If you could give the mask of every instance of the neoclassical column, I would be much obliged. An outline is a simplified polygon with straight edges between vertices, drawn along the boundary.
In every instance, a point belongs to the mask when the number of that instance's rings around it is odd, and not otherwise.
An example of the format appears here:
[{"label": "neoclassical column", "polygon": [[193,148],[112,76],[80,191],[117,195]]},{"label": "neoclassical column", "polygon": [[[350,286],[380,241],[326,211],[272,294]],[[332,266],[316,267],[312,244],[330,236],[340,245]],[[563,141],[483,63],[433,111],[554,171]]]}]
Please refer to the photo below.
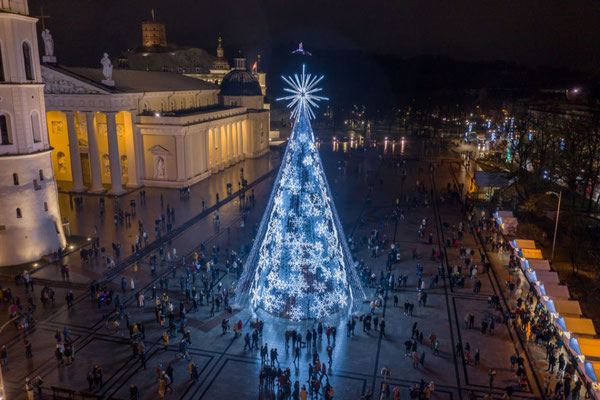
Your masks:
[{"label": "neoclassical column", "polygon": [[234,157],[232,145],[232,124],[227,124],[227,136],[228,150],[227,148],[228,154],[228,160],[231,165],[235,162]]},{"label": "neoclassical column", "polygon": [[231,126],[232,134],[232,153],[234,162],[238,162],[239,160],[239,155],[237,149],[237,122],[233,122]]},{"label": "neoclassical column", "polygon": [[205,154],[203,166],[203,172],[206,171],[210,169],[210,159],[211,155],[210,142],[210,137],[211,131],[212,130],[208,129],[202,134],[204,135],[205,149]]},{"label": "neoclassical column", "polygon": [[76,119],[75,112],[71,111],[65,112],[67,119],[67,125],[69,144],[72,178],[73,185],[72,190],[76,192],[84,191],[81,161],[79,145],[76,128]]},{"label": "neoclassical column", "polygon": [[227,129],[226,125],[223,125],[220,130],[221,145],[222,149],[221,155],[222,159],[222,168],[224,168],[228,167],[228,161],[229,161],[228,157],[227,136]]},{"label": "neoclassical column", "polygon": [[106,112],[107,130],[107,134],[109,153],[111,180],[111,187],[110,194],[123,194],[125,191],[122,187],[120,163],[116,122],[116,112]]},{"label": "neoclassical column", "polygon": [[92,181],[92,185],[89,192],[97,193],[101,193],[105,191],[104,187],[102,185],[101,169],[99,151],[98,147],[97,132],[95,120],[95,112],[85,112],[86,118],[86,123],[88,142],[88,148],[90,165]]},{"label": "neoclassical column", "polygon": [[139,132],[137,132],[137,128],[134,123],[135,114],[130,112],[123,112],[125,139],[125,150],[127,158],[127,187],[135,187],[139,186],[138,179],[138,160],[136,147],[141,146],[139,139]]},{"label": "neoclassical column", "polygon": [[218,127],[216,130],[215,134],[216,142],[215,140],[216,147],[216,151],[215,149],[216,155],[215,165],[217,169],[217,170],[222,169],[223,169],[222,160],[222,142],[221,138],[222,132],[222,127]]},{"label": "neoclassical column", "polygon": [[209,128],[207,134],[207,147],[209,162],[208,161],[208,166],[211,170],[212,171],[214,169],[215,165],[215,153],[214,149],[215,147],[214,136],[214,132],[212,128]]},{"label": "neoclassical column", "polygon": [[236,121],[235,124],[235,128],[234,145],[236,153],[236,157],[237,161],[241,160],[241,156],[239,142],[240,131],[239,128],[239,121]]},{"label": "neoclassical column", "polygon": [[244,131],[243,133],[244,126],[243,121],[239,121],[241,122],[238,122],[239,126],[239,132],[238,139],[240,151],[240,155],[242,160],[245,159],[244,146]]}]

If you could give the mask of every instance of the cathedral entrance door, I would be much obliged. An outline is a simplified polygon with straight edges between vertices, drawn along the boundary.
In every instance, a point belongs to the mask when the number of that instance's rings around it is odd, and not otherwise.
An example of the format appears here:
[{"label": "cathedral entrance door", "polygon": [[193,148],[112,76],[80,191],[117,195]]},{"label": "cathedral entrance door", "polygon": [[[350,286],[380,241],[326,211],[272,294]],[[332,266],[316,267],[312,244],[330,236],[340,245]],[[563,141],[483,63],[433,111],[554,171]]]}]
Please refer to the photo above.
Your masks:
[{"label": "cathedral entrance door", "polygon": [[82,153],[84,152],[80,153],[80,157],[82,169],[82,173],[83,183],[86,186],[91,187],[92,182],[91,173],[90,163],[89,158],[89,154],[87,153]]}]

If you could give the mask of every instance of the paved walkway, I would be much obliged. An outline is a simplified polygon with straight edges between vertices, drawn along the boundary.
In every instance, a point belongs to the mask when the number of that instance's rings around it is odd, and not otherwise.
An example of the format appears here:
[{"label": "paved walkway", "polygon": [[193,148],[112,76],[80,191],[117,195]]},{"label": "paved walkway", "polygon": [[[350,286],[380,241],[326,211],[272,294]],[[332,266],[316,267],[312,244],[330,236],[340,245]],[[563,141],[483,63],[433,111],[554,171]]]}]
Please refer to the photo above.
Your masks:
[{"label": "paved walkway", "polygon": [[[100,247],[106,248],[106,254],[113,257],[112,243],[118,243],[121,247],[121,256],[117,261],[122,261],[132,254],[131,246],[139,235],[138,222],[142,223],[149,237],[149,245],[156,240],[155,229],[155,220],[160,219],[168,207],[175,210],[175,217],[171,228],[175,230],[216,204],[216,195],[219,194],[221,204],[227,199],[227,183],[233,184],[232,192],[238,192],[241,181],[243,167],[243,177],[251,184],[279,167],[278,151],[257,159],[248,159],[211,176],[191,187],[189,197],[181,197],[178,190],[170,189],[145,188],[145,202],[140,199],[141,189],[119,197],[83,194],[80,206],[74,202],[74,197],[65,193],[58,194],[62,217],[68,219],[70,232],[75,235],[92,238],[99,237]],[[106,268],[106,261],[99,259],[88,262],[82,262],[79,251],[75,251],[61,260],[33,270],[31,275],[37,279],[61,279],[61,265],[68,264],[71,270],[70,281],[76,283],[87,283],[90,279],[102,279]],[[124,221],[114,222],[116,210],[132,213],[131,201],[135,201],[135,212],[132,216],[129,224]],[[100,199],[105,201],[104,214],[100,212]]]},{"label": "paved walkway", "polygon": [[[386,367],[393,371],[387,382],[402,389],[402,398],[408,398],[408,388],[422,380],[436,382],[432,398],[466,398],[471,390],[481,398],[488,390],[488,370],[493,367],[498,373],[492,385],[494,397],[500,397],[505,387],[516,383],[509,369],[508,357],[520,344],[506,326],[498,323],[493,335],[481,335],[478,329],[467,329],[462,319],[467,312],[475,313],[477,327],[484,316],[490,316],[486,298],[500,289],[492,276],[482,275],[482,291],[475,294],[468,279],[464,288],[451,287],[447,278],[443,276],[436,288],[427,290],[427,306],[418,306],[416,263],[423,267],[422,279],[428,284],[438,272],[439,262],[430,258],[431,251],[443,252],[448,265],[461,263],[457,249],[444,246],[454,226],[464,221],[460,202],[441,202],[442,192],[457,174],[452,175],[445,163],[429,174],[429,165],[453,157],[446,149],[409,139],[405,145],[388,151],[387,158],[381,162],[379,150],[346,153],[334,152],[322,145],[320,150],[327,175],[345,232],[357,240],[374,230],[399,244],[402,260],[393,267],[393,276],[408,275],[407,286],[386,293],[384,305],[375,313],[387,322],[385,339],[376,332],[364,333],[360,321],[356,327],[356,337],[345,336],[345,322],[341,320],[328,377],[335,390],[335,399],[358,399],[370,390],[378,399],[382,382],[381,369]],[[85,377],[95,363],[104,370],[104,382],[98,393],[107,397],[128,398],[129,385],[136,384],[142,399],[158,399],[154,368],[160,363],[174,368],[173,393],[166,397],[179,399],[270,398],[258,390],[258,376],[261,366],[259,351],[244,350],[244,341],[230,333],[222,335],[219,323],[223,318],[242,321],[244,334],[251,331],[250,322],[254,316],[247,310],[237,310],[233,316],[219,313],[212,318],[206,305],[188,316],[188,325],[192,332],[191,354],[199,369],[200,379],[194,383],[189,379],[188,362],[177,358],[177,340],[164,352],[160,338],[163,331],[155,321],[151,298],[152,287],[160,277],[169,276],[171,282],[168,294],[175,304],[186,299],[179,291],[179,278],[186,274],[180,266],[173,280],[171,268],[159,266],[158,275],[152,276],[149,261],[154,252],[139,257],[137,274],[130,265],[112,277],[106,284],[119,293],[121,278],[134,279],[136,291],[141,290],[146,296],[146,308],[136,308],[133,290],[118,294],[125,305],[131,321],[142,321],[146,328],[145,342],[148,370],[143,370],[132,352],[124,319],[117,331],[102,322],[103,314],[114,316],[107,307],[99,310],[83,285],[67,285],[57,280],[51,268],[41,269],[39,277],[55,278],[49,284],[56,292],[56,304],[44,306],[39,302],[39,286],[35,288],[36,322],[26,333],[33,346],[33,358],[24,359],[23,332],[9,326],[0,336],[8,346],[9,362],[2,370],[11,399],[24,398],[24,377],[43,376],[45,390],[55,386],[81,391],[87,388]],[[255,224],[259,223],[274,180],[272,175],[255,186],[256,206],[246,213],[246,229],[236,228],[243,215],[236,199],[226,203],[219,209],[221,228],[216,230],[210,218],[200,218],[164,244],[165,252],[175,247],[179,256],[190,256],[202,244],[239,250],[243,255],[251,242]],[[235,167],[217,183],[218,175],[203,190],[193,188],[191,200],[179,201],[177,191],[148,191],[147,209],[139,213],[149,222],[160,212],[160,193],[176,210],[176,223],[185,224],[202,211],[198,203],[204,195],[207,200],[217,191],[225,193],[224,186],[239,168]],[[261,342],[279,349],[281,368],[290,368],[292,381],[306,382],[311,354],[303,349],[299,365],[294,365],[292,355],[285,350],[284,332],[292,327],[289,321],[267,317]],[[56,365],[54,331],[68,327],[76,350],[74,363],[70,366]],[[417,196],[416,181],[427,187],[430,207],[409,208],[403,204],[406,219],[397,222],[391,218],[396,198]],[[100,220],[96,207],[97,197],[84,198],[84,210],[70,214],[72,228],[84,233]],[[411,335],[414,322],[425,338],[417,350],[426,354],[424,365],[414,369],[410,357],[404,357],[404,343]],[[104,221],[102,234],[121,242],[125,244],[136,227],[126,228]],[[103,276],[106,267],[99,262],[74,268],[81,283]],[[355,253],[378,277],[385,266],[385,254],[373,259],[369,250],[365,246]],[[476,366],[454,353],[458,342],[470,345],[472,358],[476,349],[480,349],[481,363]],[[404,315],[402,307],[393,307],[393,296],[398,296],[400,305],[407,301],[416,304],[413,316]],[[257,178],[278,162],[258,160],[253,177]],[[471,248],[478,254],[480,247],[474,236],[466,234],[460,245]],[[435,356],[426,342],[432,332],[440,341],[440,354]],[[529,398],[540,395],[538,387],[534,383],[528,391],[516,393],[514,397]],[[72,289],[76,300],[72,311],[67,310],[63,296]],[[220,281],[226,288],[233,282],[234,274],[225,274],[221,263]],[[326,360],[326,342],[325,338],[316,344],[320,359]],[[22,298],[26,298],[23,287],[15,287],[13,282],[2,282]],[[427,221],[425,239],[418,238],[417,231],[424,217]],[[313,326],[312,320],[295,325],[302,333]],[[366,164],[378,166],[373,173],[363,173]],[[402,184],[401,172],[405,161],[407,180]],[[535,371],[528,366],[528,378],[533,382]],[[369,296],[374,296],[376,288],[364,288]],[[244,169],[249,181],[251,166]],[[411,256],[413,248],[418,254],[416,261]],[[426,243],[431,232],[432,244]],[[362,312],[369,311],[366,303]]]}]

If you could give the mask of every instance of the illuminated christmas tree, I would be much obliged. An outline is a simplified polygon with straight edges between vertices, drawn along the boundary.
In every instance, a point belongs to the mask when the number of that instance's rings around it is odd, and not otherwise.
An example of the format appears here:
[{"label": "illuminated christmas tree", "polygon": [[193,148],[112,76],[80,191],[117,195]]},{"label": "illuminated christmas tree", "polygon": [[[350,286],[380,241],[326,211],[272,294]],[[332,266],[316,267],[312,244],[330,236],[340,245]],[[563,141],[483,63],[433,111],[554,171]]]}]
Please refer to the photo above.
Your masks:
[{"label": "illuminated christmas tree", "polygon": [[293,109],[292,116],[294,123],[285,154],[252,249],[246,262],[245,269],[237,286],[240,305],[250,304],[254,309],[260,308],[270,313],[295,320],[311,318],[325,318],[335,313],[349,311],[359,306],[365,296],[356,272],[323,169],[310,122],[314,115],[311,107],[318,107],[316,102],[327,98],[316,95],[321,89],[316,87],[323,77],[307,75],[303,65],[302,74],[282,79],[291,87],[285,89],[290,95],[277,100],[290,100],[288,107]]}]

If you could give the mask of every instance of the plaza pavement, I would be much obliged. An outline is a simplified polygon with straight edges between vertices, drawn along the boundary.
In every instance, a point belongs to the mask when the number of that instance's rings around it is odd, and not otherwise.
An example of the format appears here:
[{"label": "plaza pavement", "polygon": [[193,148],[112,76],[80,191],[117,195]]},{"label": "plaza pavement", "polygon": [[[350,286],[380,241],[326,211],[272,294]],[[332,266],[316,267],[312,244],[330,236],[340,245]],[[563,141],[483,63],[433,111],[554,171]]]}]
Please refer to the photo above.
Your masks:
[{"label": "plaza pavement", "polygon": [[[390,384],[402,388],[402,398],[408,397],[408,387],[423,380],[436,382],[432,398],[464,399],[472,389],[480,398],[487,391],[489,367],[498,371],[493,390],[494,397],[500,397],[505,387],[516,383],[507,360],[520,343],[504,325],[497,324],[494,336],[481,336],[478,329],[466,330],[462,318],[469,311],[476,315],[476,327],[487,312],[487,296],[501,290],[492,276],[481,276],[484,283],[481,293],[474,294],[469,283],[465,288],[450,288],[447,278],[430,291],[426,308],[417,306],[416,261],[424,267],[424,281],[437,272],[438,263],[429,259],[432,247],[416,236],[421,219],[427,218],[427,235],[433,233],[435,250],[445,251],[451,265],[460,262],[457,248],[444,249],[445,236],[442,221],[452,225],[465,220],[459,203],[440,203],[439,195],[448,182],[462,179],[460,172],[452,174],[447,162],[440,166],[441,159],[451,160],[451,154],[443,148],[410,138],[405,145],[391,148],[383,161],[378,157],[381,149],[368,152],[333,153],[327,144],[320,145],[323,162],[345,232],[356,238],[367,235],[374,229],[399,243],[402,259],[393,269],[393,274],[408,274],[408,286],[395,293],[386,293],[386,303],[375,312],[387,321],[386,338],[362,332],[362,323],[356,326],[357,336],[346,338],[344,320],[340,324],[329,377],[337,399],[358,399],[369,389],[378,397],[382,379],[380,372],[383,367],[391,369]],[[158,363],[171,364],[175,371],[172,399],[269,398],[258,391],[259,351],[244,351],[243,338],[234,339],[232,332],[222,336],[219,322],[223,314],[210,319],[207,305],[188,315],[188,325],[192,331],[191,353],[200,371],[200,381],[191,383],[186,362],[177,358],[177,341],[172,339],[169,351],[165,352],[160,341],[161,330],[155,320],[150,293],[153,281],[172,272],[166,267],[159,268],[157,277],[150,274],[149,258],[154,252],[138,259],[139,270],[135,275],[130,265],[106,282],[119,293],[121,277],[135,278],[136,291],[142,289],[146,296],[146,308],[137,308],[131,291],[121,296],[132,321],[143,321],[146,329],[147,370],[141,370],[138,358],[133,358],[124,321],[118,332],[102,324],[102,312],[90,298],[85,284],[93,279],[102,279],[106,271],[101,263],[81,264],[73,258],[70,262],[78,284],[63,283],[52,266],[40,269],[39,276],[48,280],[57,293],[55,305],[43,307],[38,299],[40,287],[36,287],[36,324],[26,333],[33,346],[33,359],[24,359],[23,334],[10,325],[0,336],[8,346],[9,364],[2,368],[10,399],[25,398],[24,377],[43,376],[45,389],[55,386],[80,391],[87,389],[85,377],[94,364],[100,364],[104,373],[104,384],[98,394],[119,399],[128,399],[128,386],[133,383],[138,386],[142,399],[158,399],[154,368]],[[254,225],[259,222],[270,193],[274,174],[255,185],[256,205],[248,214],[246,229],[236,229],[242,216],[236,199],[220,206],[221,229],[216,230],[208,213],[164,245],[177,248],[177,255],[190,255],[204,242],[208,248],[214,245],[242,250],[251,242]],[[216,191],[224,194],[227,181],[235,180],[240,167],[236,165],[193,187],[190,200],[179,202],[179,191],[147,189],[149,210],[137,214],[150,224],[160,211],[159,196],[176,208],[176,223],[182,224],[201,213],[200,198],[210,198]],[[68,198],[61,194],[61,205],[67,209],[73,234],[88,235],[94,224],[98,224],[103,243],[120,240],[124,245],[138,227],[134,218],[131,229],[115,228],[113,222],[98,222],[97,197],[84,198],[84,211],[69,211]],[[292,355],[284,349],[284,331],[290,329],[289,321],[268,317],[261,342],[279,349],[281,367],[290,367],[292,380],[307,381],[310,354],[303,350],[299,368],[294,367]],[[397,222],[388,218],[392,213],[394,201],[402,192],[413,196],[417,179],[432,189],[437,200],[429,208],[405,209],[406,220]],[[426,344],[418,347],[426,353],[425,367],[414,370],[410,358],[404,356],[404,341],[409,337],[415,321],[426,339],[434,331],[440,342],[440,355],[435,357]],[[75,362],[69,366],[58,365],[54,355],[54,332],[67,326],[71,332],[75,349]],[[463,359],[455,357],[453,350],[458,340],[481,352],[481,365],[466,365]],[[261,160],[245,161],[257,167],[250,178],[251,165],[243,168],[250,183],[279,162],[271,156]],[[385,267],[385,255],[372,259],[367,248],[356,252],[377,274]],[[414,317],[403,316],[402,308],[393,307],[393,294],[398,294],[401,306],[406,299],[416,304]],[[247,310],[235,310],[230,320],[244,322],[244,332],[250,332],[251,313]],[[169,296],[177,302],[185,297],[179,293],[179,277],[186,272],[180,266],[176,279],[171,279]],[[517,398],[540,396],[529,364],[528,376],[533,383],[530,391],[514,394]],[[76,299],[74,309],[69,312],[64,304],[64,293],[72,289]],[[466,234],[462,245],[478,250],[479,244],[474,236]],[[408,177],[402,186],[398,164],[406,159]],[[6,280],[4,287],[9,286],[24,299],[23,289]],[[327,359],[324,340],[317,345],[321,360]],[[372,173],[363,173],[366,159],[378,168]],[[222,274],[222,282],[227,288],[235,277]],[[311,322],[293,325],[304,333]],[[410,256],[412,248],[416,248],[419,256],[415,262]],[[430,161],[439,165],[433,174],[429,173]],[[365,288],[367,295],[372,296],[375,288]],[[127,196],[139,196],[134,192],[121,199],[128,205]],[[373,183],[373,192],[369,194],[368,185]],[[363,311],[368,313],[368,304],[363,304]],[[228,235],[226,226],[234,226]],[[125,244],[122,253],[129,254]]]}]

